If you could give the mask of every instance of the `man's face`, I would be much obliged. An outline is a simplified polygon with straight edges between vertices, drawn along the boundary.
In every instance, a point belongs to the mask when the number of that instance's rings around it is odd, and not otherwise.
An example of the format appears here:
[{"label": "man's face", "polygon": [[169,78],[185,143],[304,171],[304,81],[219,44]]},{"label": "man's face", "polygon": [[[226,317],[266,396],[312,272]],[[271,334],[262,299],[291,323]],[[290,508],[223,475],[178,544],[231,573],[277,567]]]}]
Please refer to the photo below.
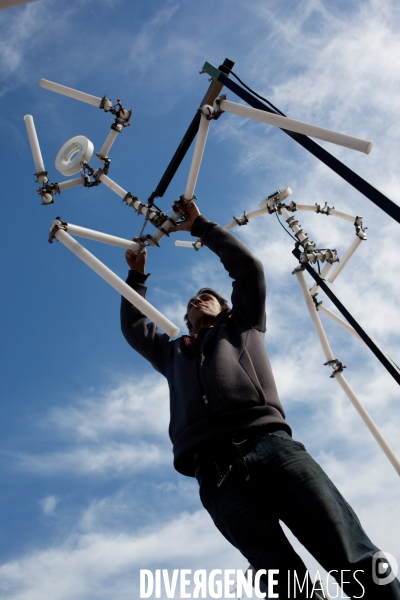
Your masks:
[{"label": "man's face", "polygon": [[214,325],[216,317],[222,310],[218,300],[211,294],[207,293],[201,293],[189,300],[187,313],[190,322],[195,330],[198,331],[203,327],[210,327]]}]

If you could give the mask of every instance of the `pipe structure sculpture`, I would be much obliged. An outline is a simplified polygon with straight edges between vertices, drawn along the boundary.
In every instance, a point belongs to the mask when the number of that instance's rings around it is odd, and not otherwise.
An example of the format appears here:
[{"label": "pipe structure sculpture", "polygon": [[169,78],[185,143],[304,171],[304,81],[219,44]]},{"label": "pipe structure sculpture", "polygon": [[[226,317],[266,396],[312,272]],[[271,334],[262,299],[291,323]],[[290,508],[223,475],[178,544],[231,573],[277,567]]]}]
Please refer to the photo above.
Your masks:
[{"label": "pipe structure sculpture", "polygon": [[[218,69],[206,62],[202,70],[211,76],[211,83],[190,126],[155,191],[146,204],[109,177],[110,161],[108,155],[117,137],[129,123],[132,111],[124,108],[118,98],[115,105],[105,96],[96,96],[44,79],[40,80],[39,85],[48,90],[94,106],[114,115],[115,120],[96,157],[103,165],[97,170],[88,165],[95,148],[85,136],[74,136],[63,145],[56,157],[56,168],[64,177],[81,173],[78,177],[59,183],[49,184],[32,116],[28,114],[24,117],[36,171],[35,178],[42,186],[38,191],[44,205],[53,204],[55,195],[80,185],[89,188],[103,184],[145,219],[140,235],[132,241],[64,222],[59,217],[52,223],[50,239],[56,238],[172,338],[180,331],[175,325],[128,286],[93,255],[70,236],[74,235],[125,248],[138,253],[146,246],[159,246],[160,239],[185,215],[179,206],[193,200],[211,120],[217,119],[226,112],[279,127],[400,223],[400,208],[306,136],[314,137],[367,154],[373,149],[371,142],[288,118],[276,108],[272,109],[256,94],[239,86],[229,78],[234,63],[227,58]],[[400,385],[400,370],[366,333],[329,289],[328,283],[333,283],[366,237],[362,225],[362,218],[349,215],[326,206],[286,204],[282,201],[292,193],[289,187],[264,198],[259,209],[235,218],[224,227],[228,230],[248,224],[250,220],[266,213],[278,212],[284,216],[297,241],[294,252],[300,263],[294,272],[300,285],[328,365],[333,369],[331,377],[336,378],[399,475],[400,463],[343,376],[343,364],[334,357],[317,312],[322,312],[358,339],[366,343]],[[340,261],[335,250],[316,248],[295,218],[288,214],[297,210],[320,213],[333,216],[353,223],[356,229],[356,238]],[[154,203],[155,198],[162,197],[198,131],[196,141],[185,189],[172,214],[167,216]],[[317,301],[316,296],[320,287],[345,316],[346,322]],[[226,96],[217,97],[224,85],[250,106],[227,101]],[[313,287],[308,291],[304,276],[305,269],[316,279]],[[175,245],[200,249],[202,245],[199,240],[193,243],[177,241]],[[320,276],[313,270],[311,265],[317,262],[326,262]],[[144,235],[144,228],[150,222],[156,229],[156,233]],[[335,269],[331,271],[334,263],[338,263]]]},{"label": "pipe structure sculpture", "polygon": [[[25,121],[35,165],[37,181],[43,184],[39,191],[43,204],[53,204],[55,195],[77,186],[93,187],[102,183],[121,198],[126,204],[145,217],[145,223],[150,222],[158,229],[154,235],[140,236],[139,242],[132,242],[82,227],[68,224],[59,220],[53,222],[51,230],[51,238],[56,238],[137,307],[150,319],[171,337],[177,336],[179,329],[147,302],[138,295],[104,265],[70,236],[71,234],[127,248],[136,253],[140,252],[145,245],[159,246],[159,241],[178,220],[184,216],[178,205],[171,216],[167,216],[158,209],[153,208],[151,203],[145,204],[130,192],[124,189],[107,175],[110,164],[108,153],[117,137],[128,124],[132,112],[123,108],[119,99],[115,107],[106,97],[98,97],[42,78],[38,83],[41,87],[102,109],[117,116],[100,150],[95,156],[104,164],[102,169],[92,169],[88,163],[94,151],[93,143],[84,136],[76,136],[67,141],[58,152],[55,162],[56,169],[64,176],[71,176],[81,171],[81,176],[65,182],[49,184],[38,142],[32,115],[26,115]],[[198,111],[200,116],[197,137],[185,191],[180,200],[182,204],[192,202],[206,142],[211,119],[216,117],[212,105],[204,104]],[[216,95],[208,94],[211,100],[215,99]],[[215,88],[221,90],[219,83]]]}]

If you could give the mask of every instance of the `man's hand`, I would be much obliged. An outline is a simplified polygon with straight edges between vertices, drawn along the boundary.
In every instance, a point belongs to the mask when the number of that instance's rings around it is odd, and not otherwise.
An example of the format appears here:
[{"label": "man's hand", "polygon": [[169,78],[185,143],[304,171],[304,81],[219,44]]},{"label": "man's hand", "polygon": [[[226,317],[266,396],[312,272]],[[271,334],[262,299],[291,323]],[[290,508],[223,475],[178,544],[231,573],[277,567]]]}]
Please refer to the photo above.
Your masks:
[{"label": "man's hand", "polygon": [[126,261],[130,269],[138,271],[144,274],[145,270],[145,266],[147,254],[146,248],[143,248],[139,254],[135,254],[133,251],[129,250],[126,251],[125,256]]},{"label": "man's hand", "polygon": [[186,215],[185,219],[181,224],[174,226],[169,229],[169,232],[182,231],[189,231],[190,233],[194,220],[201,214],[197,206],[193,201],[187,204],[179,201],[176,201],[172,207],[175,211],[179,207],[180,210]]}]

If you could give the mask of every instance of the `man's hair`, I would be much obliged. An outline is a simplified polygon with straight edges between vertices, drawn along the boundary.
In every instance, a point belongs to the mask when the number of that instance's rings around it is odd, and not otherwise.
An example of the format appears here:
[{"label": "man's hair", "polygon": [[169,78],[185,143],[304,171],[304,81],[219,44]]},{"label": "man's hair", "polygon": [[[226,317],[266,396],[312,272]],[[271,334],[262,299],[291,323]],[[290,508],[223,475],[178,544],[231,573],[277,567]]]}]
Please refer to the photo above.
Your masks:
[{"label": "man's hair", "polygon": [[[210,288],[202,288],[197,292],[196,297],[200,294],[207,293],[215,297],[218,301],[221,307],[221,311],[228,309],[229,309],[229,305],[226,299],[224,299],[219,293],[214,290]],[[184,316],[184,319],[190,333],[193,328],[193,326],[190,321],[188,317],[188,312],[186,312]]]}]

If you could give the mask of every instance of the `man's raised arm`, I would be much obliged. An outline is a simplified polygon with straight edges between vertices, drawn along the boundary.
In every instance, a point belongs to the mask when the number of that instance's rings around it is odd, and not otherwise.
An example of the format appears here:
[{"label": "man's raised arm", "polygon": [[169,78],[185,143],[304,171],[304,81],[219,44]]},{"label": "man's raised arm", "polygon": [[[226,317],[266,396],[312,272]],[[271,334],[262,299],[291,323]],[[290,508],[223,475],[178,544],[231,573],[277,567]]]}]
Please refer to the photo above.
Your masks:
[{"label": "man's raised arm", "polygon": [[265,303],[266,289],[263,265],[259,259],[237,238],[214,222],[210,222],[201,214],[194,202],[180,207],[188,215],[183,223],[170,229],[171,232],[180,230],[189,231],[194,236],[201,238],[202,243],[219,256],[220,260],[234,282],[232,286],[232,308],[237,318],[262,332],[265,332]]},{"label": "man's raised arm", "polygon": [[[154,323],[148,323],[147,317],[122,296],[121,301],[121,327],[123,335],[129,344],[147,360],[151,363],[154,368],[165,376],[165,367],[170,349],[169,338],[166,334],[162,334],[158,332]],[[146,251],[145,249],[136,256],[132,251],[128,250],[125,254],[126,261],[130,269],[126,283],[144,298],[147,288],[145,283],[148,276],[144,274],[146,259]]]}]

